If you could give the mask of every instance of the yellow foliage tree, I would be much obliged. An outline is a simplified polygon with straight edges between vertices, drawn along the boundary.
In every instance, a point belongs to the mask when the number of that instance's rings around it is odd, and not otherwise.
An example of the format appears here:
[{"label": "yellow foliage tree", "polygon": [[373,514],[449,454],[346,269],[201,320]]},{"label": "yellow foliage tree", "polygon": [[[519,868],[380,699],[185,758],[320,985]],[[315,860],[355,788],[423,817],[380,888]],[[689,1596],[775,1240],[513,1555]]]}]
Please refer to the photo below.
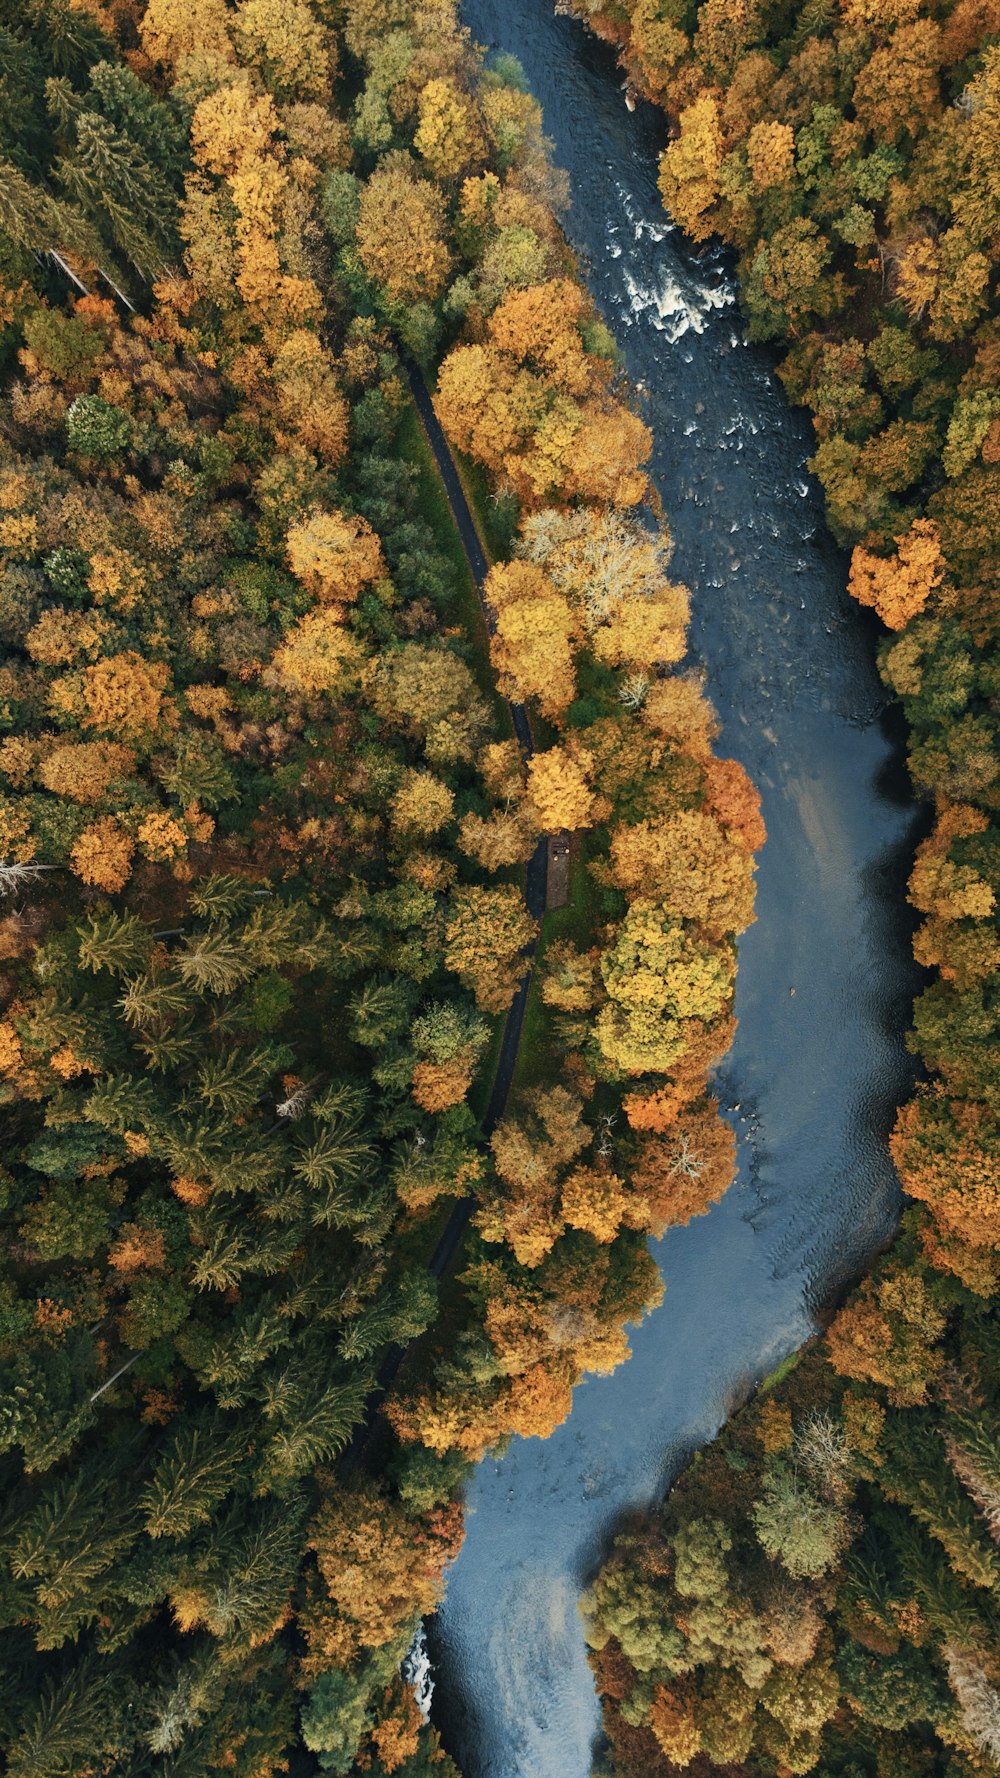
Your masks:
[{"label": "yellow foliage tree", "polygon": [[891,1403],[902,1406],[922,1404],[944,1361],[937,1345],[946,1327],[947,1315],[934,1301],[924,1280],[914,1270],[901,1271],[891,1264],[885,1276],[868,1278],[836,1316],[828,1331],[826,1341],[831,1365],[841,1375],[886,1386]]},{"label": "yellow foliage tree", "polygon": [[500,562],[491,567],[484,582],[484,590],[487,601],[497,614],[501,614],[511,606],[524,602],[534,602],[551,597],[556,589],[551,578],[532,562],[514,559]]},{"label": "yellow foliage tree", "polygon": [[217,176],[226,177],[237,173],[242,166],[263,162],[280,127],[280,119],[275,105],[269,94],[254,90],[246,73],[242,71],[231,82],[203,98],[195,108],[191,125],[191,148],[197,166]]},{"label": "yellow foliage tree", "polygon": [[566,453],[566,472],[563,483],[563,494],[625,507],[638,504],[645,499],[649,484],[644,468],[652,449],[652,431],[638,416],[620,403],[606,400],[588,402],[583,410],[582,423],[570,441]]},{"label": "yellow foliage tree", "polygon": [[613,1068],[632,1074],[669,1071],[685,1047],[687,1020],[710,1021],[719,1014],[731,994],[734,966],[729,950],[703,943],[681,925],[673,909],[640,898],[633,902],[600,966],[609,999],[597,1017],[596,1034],[601,1053]]},{"label": "yellow foliage tree", "polygon": [[475,995],[478,1006],[490,1013],[503,1012],[512,1001],[523,963],[522,953],[536,935],[536,927],[525,908],[519,890],[511,884],[488,888],[472,885],[455,889],[445,935],[445,963]]},{"label": "yellow foliage tree", "polygon": [[536,699],[544,715],[557,720],[577,694],[573,644],[577,634],[576,621],[567,601],[553,591],[550,595],[517,603],[501,612],[490,645],[490,658],[499,676],[499,691],[516,703]]},{"label": "yellow foliage tree", "polygon": [[44,612],[25,637],[24,647],[32,659],[44,665],[64,665],[84,655],[92,659],[99,653],[102,639],[108,628],[107,621],[98,614],[69,612],[60,607]]},{"label": "yellow foliage tree", "polygon": [[581,747],[571,754],[565,746],[555,746],[542,753],[534,754],[529,763],[529,798],[543,830],[554,833],[564,829],[574,830],[588,826],[591,822],[594,800],[588,776],[593,766],[593,758]]},{"label": "yellow foliage tree", "polygon": [[233,18],[232,31],[244,61],[260,70],[267,87],[279,101],[329,101],[332,80],[336,72],[336,51],[332,35],[326,31],[304,0],[243,0]]},{"label": "yellow foliage tree", "polygon": [[608,665],[630,665],[642,668],[674,664],[686,653],[686,631],[689,614],[689,598],[686,588],[665,582],[658,592],[622,603],[592,635],[592,647],[597,658]]},{"label": "yellow foliage tree", "polygon": [[906,1193],[925,1202],[947,1234],[954,1234],[968,1244],[1000,1249],[1000,1131],[997,1120],[980,1104],[949,1098],[939,1082],[901,1109],[889,1145]]},{"label": "yellow foliage tree", "polygon": [[327,1643],[326,1653],[343,1663],[363,1649],[383,1648],[407,1622],[433,1609],[437,1599],[443,1565],[456,1551],[460,1535],[461,1517],[455,1508],[416,1522],[400,1501],[374,1482],[367,1481],[352,1489],[338,1488],[326,1496],[310,1528],[309,1543],[315,1554],[326,1595],[336,1614],[330,1630],[337,1638],[337,1646]]},{"label": "yellow foliage tree", "polygon": [[508,1183],[538,1191],[552,1182],[560,1170],[573,1160],[590,1144],[592,1133],[582,1118],[583,1106],[580,1097],[564,1086],[559,1085],[546,1089],[539,1089],[528,1096],[523,1113],[519,1118],[505,1117],[495,1131],[491,1144],[498,1174]]},{"label": "yellow foliage tree", "polygon": [[311,695],[321,692],[343,694],[357,684],[363,657],[360,645],[340,621],[334,608],[326,607],[306,614],[288,633],[273,656],[273,667],[280,684],[293,693]]},{"label": "yellow foliage tree", "polygon": [[667,209],[696,241],[706,240],[715,227],[713,209],[720,195],[719,175],[724,155],[724,145],[717,100],[713,92],[707,90],[700,93],[693,103],[681,112],[679,134],[665,151],[660,163],[659,186]]},{"label": "yellow foliage tree", "polygon": [[320,455],[330,467],[340,462],[346,450],[348,434],[348,406],[341,392],[327,351],[312,329],[296,328],[282,343],[274,359],[273,374],[281,418],[287,422],[287,437],[277,436],[278,444],[296,444]]},{"label": "yellow foliage tree", "polygon": [[473,109],[468,99],[451,80],[433,77],[422,89],[419,100],[419,121],[413,145],[436,180],[453,179],[467,169],[473,161],[480,158],[482,142]]},{"label": "yellow foliage tree", "polygon": [[953,842],[989,831],[989,820],[982,811],[961,803],[940,806],[932,833],[919,845],[910,879],[908,899],[920,912],[948,921],[992,919],[996,905],[996,896],[991,883],[973,865],[954,863],[948,855]]},{"label": "yellow foliage tree", "polygon": [[381,578],[386,571],[378,536],[363,518],[347,515],[339,511],[315,508],[307,517],[292,524],[287,532],[286,551],[289,566],[302,585],[319,600],[344,604],[353,601],[363,587]]},{"label": "yellow foliage tree", "polygon": [[432,184],[415,177],[407,162],[387,157],[370,177],[361,194],[357,238],[358,255],[367,274],[383,289],[391,301],[406,304],[420,300],[431,301],[441,292],[452,264],[445,236],[445,214],[443,197]]},{"label": "yellow foliage tree", "polygon": [[427,770],[409,770],[390,801],[391,826],[398,833],[424,836],[437,832],[451,820],[454,810],[454,794],[442,780]]},{"label": "yellow foliage tree", "polygon": [[752,126],[747,141],[747,152],[755,191],[759,193],[790,179],[794,170],[794,132],[790,125],[774,120],[763,120]]},{"label": "yellow foliage tree", "polygon": [[938,294],[940,278],[940,254],[936,241],[930,236],[922,232],[899,245],[896,258],[896,289],[912,320],[921,320]]},{"label": "yellow foliage tree", "polygon": [[663,822],[644,821],[632,827],[618,826],[613,833],[611,847],[612,872],[617,885],[626,891],[656,897],[670,914],[699,922],[713,935],[743,931],[753,918],[753,862],[744,845],[722,829],[718,823],[702,811],[680,811]]},{"label": "yellow foliage tree", "polygon": [[372,1744],[382,1769],[386,1774],[391,1774],[416,1756],[420,1748],[423,1719],[412,1694],[400,1678],[393,1690],[386,1693],[383,1707],[379,1713],[379,1719],[371,1734]]},{"label": "yellow foliage tree", "polygon": [[516,1436],[546,1438],[569,1417],[572,1406],[572,1389],[567,1365],[557,1370],[550,1366],[538,1365],[512,1380],[507,1408],[507,1417],[510,1429]]},{"label": "yellow foliage tree", "polygon": [[642,467],[651,449],[651,433],[641,420],[607,394],[608,362],[585,350],[581,328],[588,312],[580,290],[565,280],[557,279],[508,293],[490,317],[484,342],[456,347],[441,365],[435,404],[440,420],[454,442],[507,480],[527,505],[576,496],[629,506],[643,499],[648,483]]},{"label": "yellow foliage tree", "polygon": [[136,837],[143,854],[153,862],[168,863],[186,851],[189,836],[185,825],[167,810],[154,810],[149,813],[139,826]]},{"label": "yellow foliage tree", "polygon": [[508,803],[519,800],[525,789],[525,770],[520,748],[514,739],[489,743],[481,751],[478,763],[484,787],[493,801]]},{"label": "yellow foliage tree", "polygon": [[196,53],[213,54],[224,60],[232,60],[232,49],[229,34],[232,15],[224,0],[148,0],[139,23],[139,36],[144,51],[151,60],[175,70],[188,57]]},{"label": "yellow foliage tree", "polygon": [[670,1690],[660,1684],[655,1690],[648,1717],[649,1725],[662,1752],[673,1765],[680,1768],[688,1766],[701,1749],[701,1737],[695,1720],[693,1700],[676,1689]]}]

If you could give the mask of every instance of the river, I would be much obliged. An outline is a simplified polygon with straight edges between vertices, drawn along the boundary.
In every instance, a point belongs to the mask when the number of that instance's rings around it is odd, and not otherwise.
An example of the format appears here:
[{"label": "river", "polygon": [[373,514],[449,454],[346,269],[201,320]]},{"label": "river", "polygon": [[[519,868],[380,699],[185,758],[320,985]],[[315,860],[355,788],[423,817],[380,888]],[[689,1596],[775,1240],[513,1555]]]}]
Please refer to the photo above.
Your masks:
[{"label": "river", "polygon": [[715,1085],[739,1138],[740,1176],[716,1209],[654,1246],[666,1283],[665,1303],[632,1334],[633,1358],[611,1378],[590,1379],[577,1391],[571,1419],[546,1442],[516,1440],[501,1461],[484,1461],[468,1489],[468,1534],[429,1637],[436,1673],[434,1718],[466,1778],[588,1778],[600,1720],[575,1603],[622,1511],[654,1500],[693,1449],[712,1437],[732,1406],[813,1330],[813,1313],[892,1233],[900,1199],[884,1141],[912,1075],[902,1038],[916,986],[903,893],[916,820],[874,664],[875,624],[847,598],[845,558],[825,533],[820,493],[803,466],[812,446],[808,418],[789,409],[767,353],[745,345],[728,262],[721,252],[694,253],[665,220],[655,183],[664,120],[647,105],[627,111],[613,55],[544,0],[467,0],[464,17],[478,41],[519,56],[573,190],[566,229],[597,302],[616,335],[655,437],[654,472],[676,542],[672,570],[694,593],[691,647],[723,725],[718,750],[743,762],[760,789],[769,838],[759,861],[757,919],[740,944],[736,1040]]}]

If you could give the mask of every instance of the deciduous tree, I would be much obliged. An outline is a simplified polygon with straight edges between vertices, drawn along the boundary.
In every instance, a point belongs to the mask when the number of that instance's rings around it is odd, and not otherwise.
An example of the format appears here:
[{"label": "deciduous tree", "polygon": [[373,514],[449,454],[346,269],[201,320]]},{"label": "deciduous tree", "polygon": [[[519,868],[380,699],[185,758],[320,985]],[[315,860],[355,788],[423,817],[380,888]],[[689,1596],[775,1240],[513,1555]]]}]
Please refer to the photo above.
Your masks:
[{"label": "deciduous tree", "polygon": [[379,579],[386,570],[378,537],[363,518],[350,516],[335,510],[314,509],[308,516],[290,526],[287,535],[287,558],[292,571],[310,593],[323,602],[345,604],[354,601],[362,588]]},{"label": "deciduous tree", "polygon": [[565,829],[578,829],[588,826],[592,820],[593,800],[589,777],[594,762],[584,747],[571,752],[564,746],[556,746],[532,755],[529,762],[528,795],[542,829],[552,833]]},{"label": "deciduous tree", "polygon": [[381,163],[361,191],[356,248],[363,268],[391,302],[405,304],[438,297],[453,263],[446,239],[443,197],[434,185],[420,178],[405,157],[388,157]]}]

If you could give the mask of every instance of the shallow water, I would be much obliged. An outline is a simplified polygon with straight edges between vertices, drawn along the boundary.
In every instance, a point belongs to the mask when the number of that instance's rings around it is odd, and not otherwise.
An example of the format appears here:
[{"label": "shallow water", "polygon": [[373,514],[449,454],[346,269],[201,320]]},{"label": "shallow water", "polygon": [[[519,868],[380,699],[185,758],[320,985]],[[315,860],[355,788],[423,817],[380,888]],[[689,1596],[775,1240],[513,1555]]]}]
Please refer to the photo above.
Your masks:
[{"label": "shallow water", "polygon": [[546,1442],[516,1440],[502,1462],[484,1462],[468,1490],[468,1535],[429,1638],[437,1675],[433,1715],[467,1778],[588,1778],[600,1721],[575,1602],[621,1512],[653,1500],[692,1449],[712,1436],[732,1406],[812,1329],[812,1309],[859,1269],[894,1228],[899,1196],[884,1140],[912,1075],[901,1037],[916,984],[903,893],[916,816],[883,715],[884,692],[874,667],[875,627],[846,596],[846,561],[824,532],[820,493],[803,465],[812,445],[807,418],[789,410],[767,354],[745,345],[728,262],[719,251],[695,255],[665,221],[655,184],[663,121],[647,106],[628,113],[612,56],[571,20],[553,17],[549,0],[467,0],[464,18],[480,41],[519,55],[574,193],[566,228],[596,298],[620,343],[656,440],[654,470],[676,540],[672,571],[693,589],[692,651],[723,724],[718,750],[742,760],[760,788],[768,836],[758,871],[758,919],[740,944],[736,1040],[715,1085],[739,1138],[740,1176],[719,1207],[654,1247],[668,1286],[663,1306],[632,1334],[633,1358],[612,1377],[589,1380],[576,1394],[572,1418]]}]

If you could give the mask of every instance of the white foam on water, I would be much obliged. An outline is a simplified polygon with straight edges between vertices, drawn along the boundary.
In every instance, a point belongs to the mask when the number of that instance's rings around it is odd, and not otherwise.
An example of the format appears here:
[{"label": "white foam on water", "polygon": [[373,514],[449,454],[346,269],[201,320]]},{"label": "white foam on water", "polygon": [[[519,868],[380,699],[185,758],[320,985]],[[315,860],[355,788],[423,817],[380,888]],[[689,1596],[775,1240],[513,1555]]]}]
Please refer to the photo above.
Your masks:
[{"label": "white foam on water", "polygon": [[433,1669],[426,1647],[424,1624],[420,1622],[400,1669],[403,1680],[411,1689],[423,1722],[427,1723],[430,1719],[431,1704],[434,1687]]},{"label": "white foam on water", "polygon": [[[627,325],[644,316],[672,345],[689,332],[703,334],[712,313],[732,306],[736,300],[735,289],[727,282],[706,283],[678,272],[677,268],[661,264],[653,266],[653,280],[646,265],[626,269],[621,278],[627,300],[621,303]],[[616,191],[625,221],[631,225],[634,241],[638,243],[646,239],[657,245],[675,232],[674,225],[644,215],[630,192],[618,183]],[[618,258],[623,250],[616,241],[608,246],[609,257]],[[607,229],[609,235],[618,233],[620,224],[608,222]]]},{"label": "white foam on water", "polygon": [[663,333],[670,344],[676,343],[688,332],[700,334],[705,331],[710,314],[727,306],[734,300],[733,293],[726,288],[693,284],[686,287],[672,272],[666,271],[659,282],[651,285],[640,282],[630,269],[626,268],[621,275],[628,301],[624,316],[628,324],[641,317],[647,318],[658,332]]}]

